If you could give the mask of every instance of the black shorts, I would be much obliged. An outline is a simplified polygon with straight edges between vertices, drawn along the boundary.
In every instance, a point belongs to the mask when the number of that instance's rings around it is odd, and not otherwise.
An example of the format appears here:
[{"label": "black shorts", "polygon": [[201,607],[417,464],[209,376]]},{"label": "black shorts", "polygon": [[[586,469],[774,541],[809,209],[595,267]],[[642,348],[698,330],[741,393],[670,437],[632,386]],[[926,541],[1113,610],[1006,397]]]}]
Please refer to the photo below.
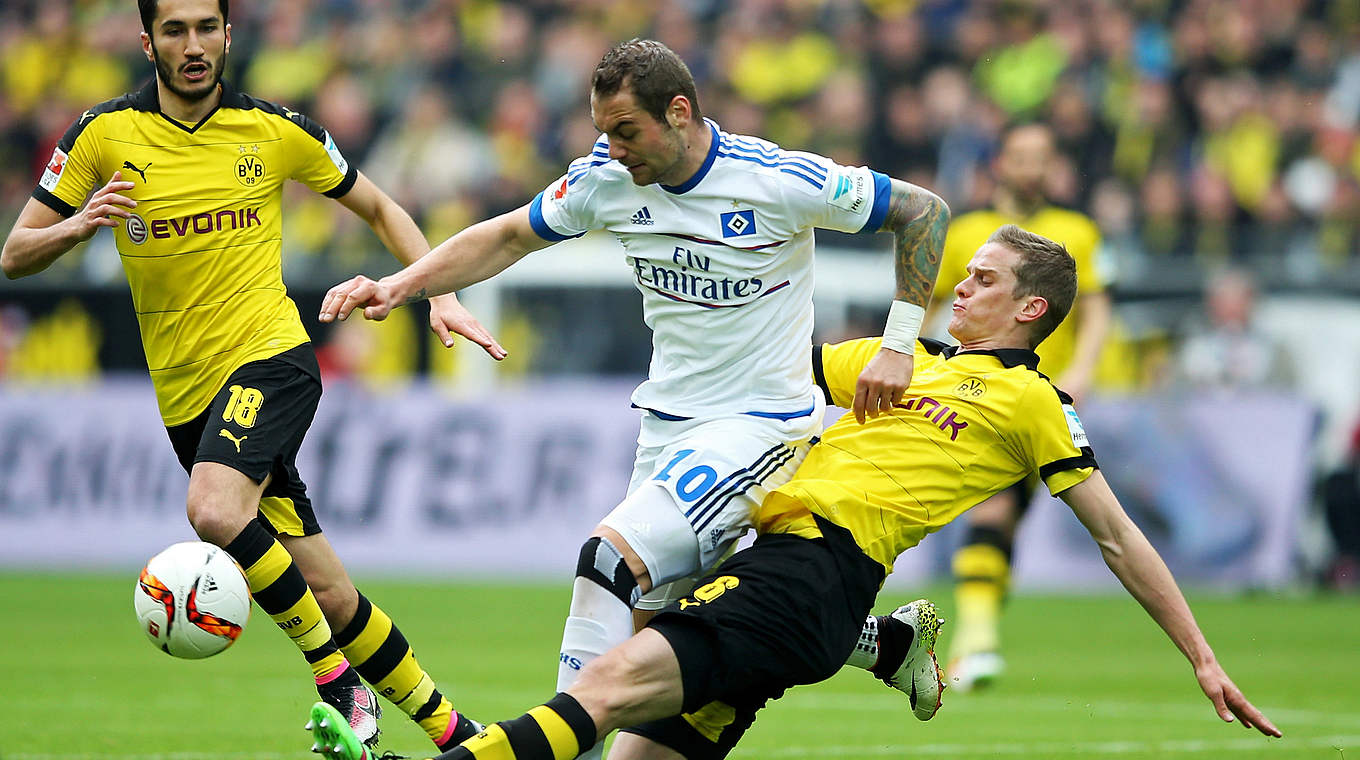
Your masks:
[{"label": "black shorts", "polygon": [[864,554],[847,530],[817,517],[823,538],[811,540],[791,535],[761,535],[750,548],[740,551],[703,580],[690,595],[660,612],[649,624],[666,638],[678,657],[684,690],[683,709],[685,714],[624,729],[673,749],[691,760],[725,757],[768,700],[779,698],[791,686],[821,682],[837,672],[845,663],[855,645],[885,575],[885,568]]},{"label": "black shorts", "polygon": [[267,529],[278,535],[304,536],[321,532],[294,460],[313,418],[321,395],[320,373],[311,344],[306,343],[269,358],[247,363],[232,373],[204,412],[190,422],[166,428],[176,455],[187,473],[196,462],[213,462],[232,467],[258,483],[270,478],[261,498],[260,516]]}]

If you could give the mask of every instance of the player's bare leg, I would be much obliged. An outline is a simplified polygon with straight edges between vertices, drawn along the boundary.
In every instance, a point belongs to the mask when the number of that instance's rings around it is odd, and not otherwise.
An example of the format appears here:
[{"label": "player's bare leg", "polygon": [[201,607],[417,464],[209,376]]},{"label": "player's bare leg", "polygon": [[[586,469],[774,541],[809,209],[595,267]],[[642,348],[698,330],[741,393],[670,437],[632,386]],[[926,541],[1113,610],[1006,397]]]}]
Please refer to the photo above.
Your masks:
[{"label": "player's bare leg", "polygon": [[191,470],[186,509],[191,524],[201,538],[223,547],[243,568],[253,599],[298,647],[311,667],[319,695],[343,714],[363,742],[375,742],[379,733],[377,699],[361,682],[333,639],[331,628],[301,570],[287,550],[257,518],[261,497],[269,480],[258,483],[233,468],[215,462],[197,462]]}]

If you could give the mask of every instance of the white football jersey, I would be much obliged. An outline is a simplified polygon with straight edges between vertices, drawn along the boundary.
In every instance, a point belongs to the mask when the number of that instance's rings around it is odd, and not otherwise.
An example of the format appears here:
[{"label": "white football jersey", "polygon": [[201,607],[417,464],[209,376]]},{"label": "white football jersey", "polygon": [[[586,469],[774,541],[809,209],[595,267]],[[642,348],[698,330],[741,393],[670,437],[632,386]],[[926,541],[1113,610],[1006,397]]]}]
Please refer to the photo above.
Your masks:
[{"label": "white football jersey", "polygon": [[554,242],[598,229],[608,230],[620,241],[643,297],[644,320],[654,333],[649,377],[632,395],[634,405],[668,415],[695,418],[744,413],[780,417],[807,413],[814,401],[809,350],[813,326],[813,227],[850,232],[876,232],[887,214],[890,179],[869,169],[844,167],[813,153],[787,151],[763,139],[727,133],[708,120],[713,138],[706,160],[693,177],[680,186],[635,186],[626,168],[608,157],[608,138],[602,135],[589,155],[573,161],[566,174],[534,198],[529,209],[532,226],[540,237]]}]

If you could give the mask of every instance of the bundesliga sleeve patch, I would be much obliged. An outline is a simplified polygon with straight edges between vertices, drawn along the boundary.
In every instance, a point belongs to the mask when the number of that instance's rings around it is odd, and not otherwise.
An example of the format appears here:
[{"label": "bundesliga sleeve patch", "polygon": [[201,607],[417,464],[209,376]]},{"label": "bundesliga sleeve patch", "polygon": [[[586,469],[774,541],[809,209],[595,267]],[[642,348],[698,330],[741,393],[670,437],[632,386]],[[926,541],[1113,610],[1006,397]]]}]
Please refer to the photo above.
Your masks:
[{"label": "bundesliga sleeve patch", "polygon": [[322,130],[325,137],[325,150],[341,174],[348,174],[348,163],[339,150],[328,131]]},{"label": "bundesliga sleeve patch", "polygon": [[60,180],[68,155],[57,146],[46,166],[39,183],[40,187],[49,192],[54,192]]},{"label": "bundesliga sleeve patch", "polygon": [[871,201],[872,183],[869,172],[863,169],[853,169],[836,166],[827,184],[827,203],[851,213],[861,213]]},{"label": "bundesliga sleeve patch", "polygon": [[1068,428],[1074,445],[1078,448],[1083,448],[1089,446],[1088,439],[1083,426],[1073,406],[1069,404],[1064,404],[1063,407]]}]

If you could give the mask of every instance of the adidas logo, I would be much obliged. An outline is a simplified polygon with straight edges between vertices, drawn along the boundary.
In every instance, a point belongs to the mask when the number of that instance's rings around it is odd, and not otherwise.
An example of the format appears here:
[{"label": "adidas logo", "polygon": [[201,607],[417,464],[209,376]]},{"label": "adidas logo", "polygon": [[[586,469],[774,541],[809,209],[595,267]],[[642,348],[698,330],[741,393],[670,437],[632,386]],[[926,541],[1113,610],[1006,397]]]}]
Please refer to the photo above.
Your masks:
[{"label": "adidas logo", "polygon": [[640,209],[631,217],[630,222],[635,225],[650,226],[654,224],[652,217],[648,208],[645,206]]}]

